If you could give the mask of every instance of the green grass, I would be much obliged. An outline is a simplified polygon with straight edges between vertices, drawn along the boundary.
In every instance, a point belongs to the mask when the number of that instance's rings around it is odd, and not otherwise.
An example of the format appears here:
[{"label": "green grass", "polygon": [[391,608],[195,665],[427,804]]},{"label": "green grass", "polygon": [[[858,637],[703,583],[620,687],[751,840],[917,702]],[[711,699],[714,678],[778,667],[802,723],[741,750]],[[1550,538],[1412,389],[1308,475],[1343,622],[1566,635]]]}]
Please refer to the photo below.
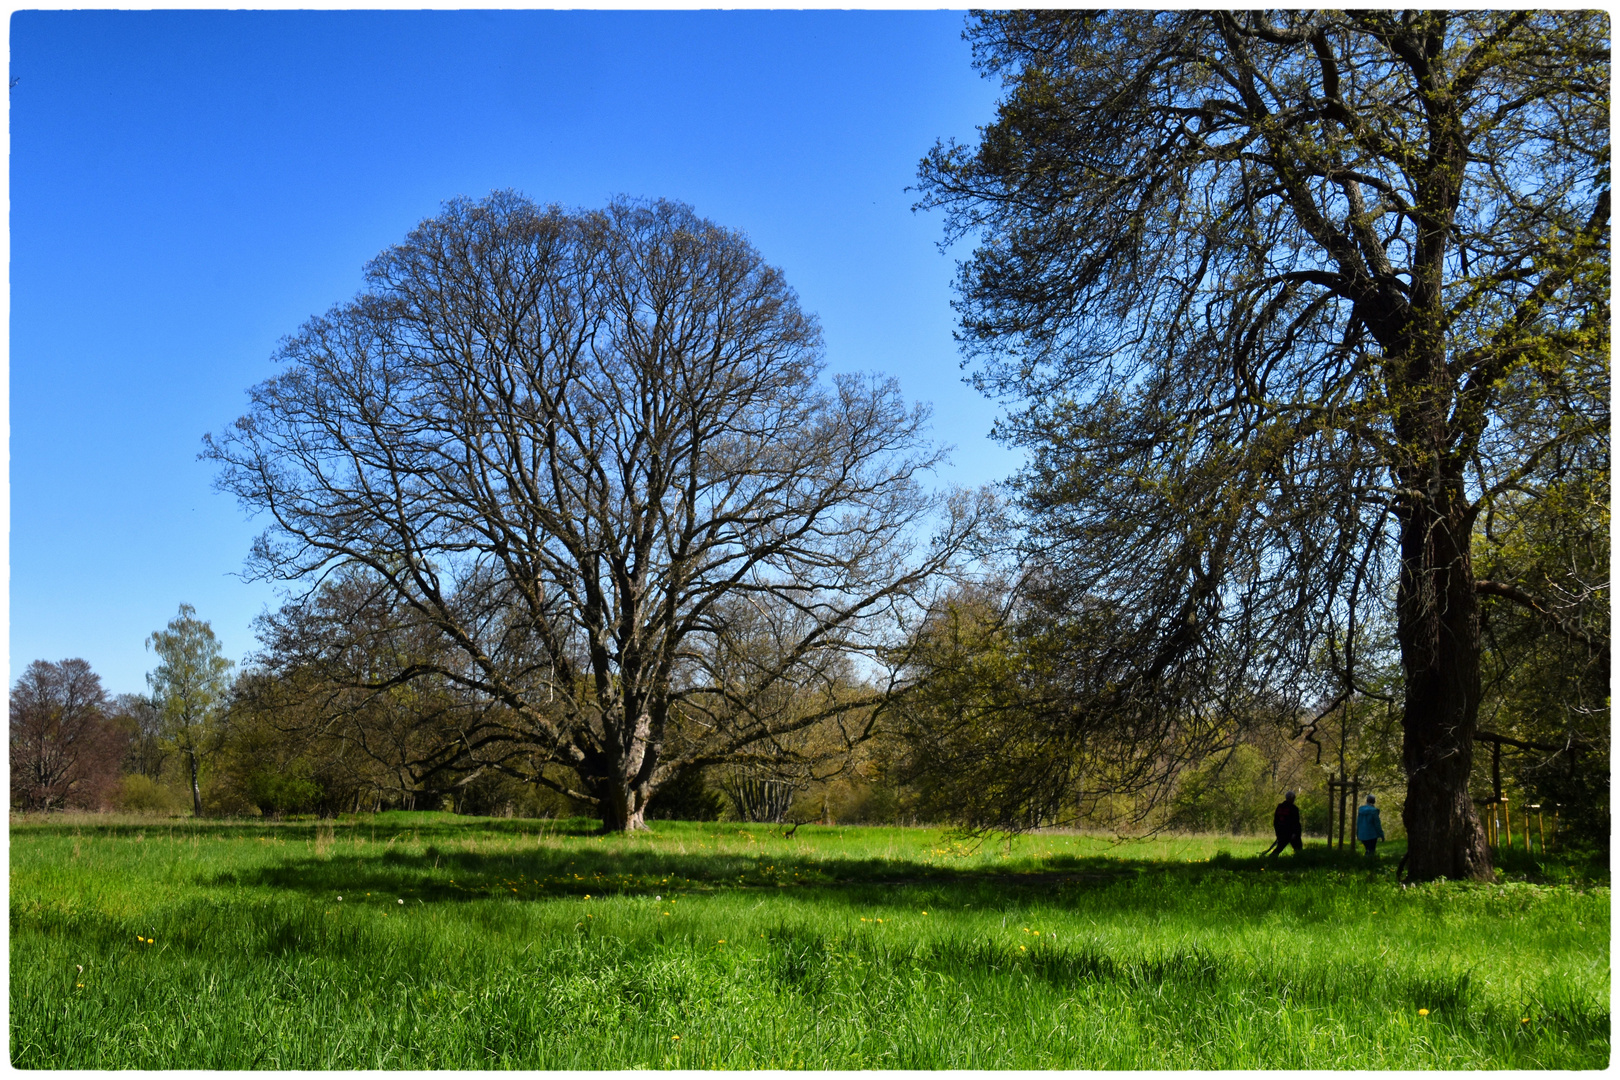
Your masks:
[{"label": "green grass", "polygon": [[1377,868],[1318,848],[1260,863],[1263,839],[1173,838],[1123,844],[1088,835],[1043,835],[971,848],[942,830],[802,827],[790,840],[764,825],[658,823],[652,835],[597,837],[585,821],[551,823],[389,813],[336,824],[202,823],[85,818],[11,823],[11,1061],[19,1069],[637,1068],[1603,1068],[1609,1060],[1609,886],[1587,869],[1509,861],[1518,881],[1490,888],[1451,882],[1401,889],[1392,880],[1398,845]]}]

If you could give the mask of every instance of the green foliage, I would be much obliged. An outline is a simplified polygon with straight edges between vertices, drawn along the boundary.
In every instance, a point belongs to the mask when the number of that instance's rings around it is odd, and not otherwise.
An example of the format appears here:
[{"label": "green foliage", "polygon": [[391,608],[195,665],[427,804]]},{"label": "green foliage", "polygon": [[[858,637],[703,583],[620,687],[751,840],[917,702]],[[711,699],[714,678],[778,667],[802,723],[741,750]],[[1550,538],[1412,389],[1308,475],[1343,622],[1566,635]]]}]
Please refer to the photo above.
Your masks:
[{"label": "green foliage", "polygon": [[323,790],[310,774],[308,764],[300,762],[302,768],[291,773],[273,769],[259,769],[250,774],[247,781],[247,794],[262,812],[276,815],[311,812],[318,806]]},{"label": "green foliage", "polygon": [[1269,764],[1255,748],[1240,744],[1227,754],[1216,756],[1202,766],[1184,774],[1170,808],[1169,824],[1173,827],[1198,832],[1260,833],[1270,831],[1272,811],[1280,800]]},{"label": "green foliage", "polygon": [[[1490,596],[1484,607],[1486,692],[1480,727],[1523,741],[1540,744],[1542,748],[1502,747],[1503,785],[1514,800],[1560,807],[1565,839],[1607,848],[1610,834],[1610,695],[1609,484],[1607,444],[1585,442],[1559,454],[1526,476],[1518,489],[1492,502],[1474,549],[1480,575],[1546,601],[1544,609],[1531,609],[1506,597]],[[1482,744],[1476,753],[1474,788],[1479,794],[1493,791],[1490,748]],[[1607,388],[1606,354],[1602,385]]]},{"label": "green foliage", "polygon": [[707,785],[703,770],[699,768],[688,768],[681,771],[671,780],[660,786],[650,802],[647,815],[649,819],[693,821],[714,821],[719,819],[726,808],[725,796]]},{"label": "green foliage", "polygon": [[202,814],[200,776],[205,759],[211,758],[218,745],[218,725],[229,684],[227,675],[233,663],[220,654],[219,644],[208,622],[195,618],[195,608],[181,603],[177,617],[149,637],[146,645],[158,656],[159,664],[147,677],[151,699],[159,714],[159,727],[169,747],[186,759],[195,814]]},{"label": "green foliage", "polygon": [[120,811],[137,814],[168,815],[182,812],[185,798],[171,788],[141,773],[134,773],[120,778],[118,795],[115,804]]},{"label": "green foliage", "polygon": [[776,827],[658,823],[653,834],[599,837],[594,821],[475,820],[439,813],[391,813],[314,824],[13,823],[11,872],[11,1059],[16,1068],[277,1069],[966,1068],[1598,1068],[1609,1061],[1608,888],[1582,876],[1607,869],[1545,863],[1522,870],[1572,883],[1396,887],[1391,874],[1313,846],[1263,870],[1248,841],[1172,837],[1121,846],[1104,837],[1042,834],[976,848],[941,830],[801,827],[789,841]]},{"label": "green foliage", "polygon": [[[1178,700],[1188,677],[1208,688],[1191,669],[1143,678],[1130,636],[1119,634],[1114,609],[1103,603],[1076,610],[1065,593],[1032,571],[1016,589],[999,582],[958,589],[934,607],[914,638],[908,666],[912,687],[899,704],[894,774],[916,792],[915,807],[922,820],[954,822],[974,829],[1010,831],[1099,820],[1142,821],[1165,802],[1182,770],[1232,746],[1240,726],[1221,710]],[[1270,702],[1254,702],[1253,719],[1274,725],[1284,719]]]}]

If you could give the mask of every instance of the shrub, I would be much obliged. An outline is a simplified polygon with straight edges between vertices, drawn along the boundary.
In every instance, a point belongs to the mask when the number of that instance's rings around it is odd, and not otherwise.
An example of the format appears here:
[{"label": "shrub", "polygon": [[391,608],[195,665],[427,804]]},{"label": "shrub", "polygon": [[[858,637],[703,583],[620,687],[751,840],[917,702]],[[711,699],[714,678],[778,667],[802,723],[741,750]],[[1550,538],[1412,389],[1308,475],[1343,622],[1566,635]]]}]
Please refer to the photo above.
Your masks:
[{"label": "shrub", "polygon": [[185,801],[181,795],[147,776],[139,773],[121,777],[114,805],[118,810],[130,813],[174,816],[183,812]]}]

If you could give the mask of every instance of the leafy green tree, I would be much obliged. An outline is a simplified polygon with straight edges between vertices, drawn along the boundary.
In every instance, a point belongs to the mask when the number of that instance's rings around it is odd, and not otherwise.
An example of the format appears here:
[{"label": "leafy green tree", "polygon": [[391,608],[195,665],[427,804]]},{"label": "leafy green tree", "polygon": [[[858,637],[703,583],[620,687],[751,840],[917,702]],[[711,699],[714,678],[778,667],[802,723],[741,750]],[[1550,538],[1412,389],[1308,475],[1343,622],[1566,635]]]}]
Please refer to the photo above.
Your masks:
[{"label": "leafy green tree", "polygon": [[147,677],[151,699],[159,714],[163,738],[185,763],[196,817],[202,814],[200,775],[203,763],[217,749],[220,733],[220,721],[230,684],[228,675],[233,663],[220,654],[219,644],[208,622],[197,619],[193,605],[181,604],[176,618],[150,636],[145,644],[158,656],[159,664]]},{"label": "leafy green tree", "polygon": [[1483,737],[1500,739],[1501,768],[1495,770],[1495,754],[1481,755],[1475,770],[1475,791],[1493,791],[1498,781],[1520,801],[1557,805],[1562,826],[1584,842],[1608,846],[1610,769],[1609,492],[1607,444],[1594,442],[1554,456],[1531,474],[1511,498],[1499,500],[1484,519],[1475,543],[1475,563],[1494,589],[1534,597],[1539,610],[1497,595],[1488,596],[1483,612],[1484,690],[1480,721]]},{"label": "leafy green tree", "polygon": [[[900,742],[904,747],[893,776],[918,790],[918,810],[925,819],[955,821],[975,829],[1013,831],[1103,817],[1141,822],[1174,791],[1177,774],[1186,766],[1231,747],[1238,726],[1213,710],[1165,708],[1156,685],[1133,680],[1133,642],[1120,634],[1114,611],[1102,604],[1075,613],[1060,590],[1030,578],[1016,591],[994,581],[960,589],[934,607],[919,631],[908,659],[909,687],[898,708]],[[1172,683],[1191,674],[1165,671],[1162,680]],[[1211,686],[1210,672],[1200,672],[1200,684]]]},{"label": "leafy green tree", "polygon": [[[1077,606],[1108,606],[1139,659],[1135,683],[1165,688],[1157,708],[1176,712],[1241,704],[1243,695],[1164,677],[1189,666],[1288,689],[1304,703],[1360,692],[1364,628],[1393,621],[1402,667],[1404,814],[1413,877],[1492,878],[1490,859],[1468,786],[1481,699],[1481,598],[1507,600],[1550,626],[1555,600],[1475,573],[1473,538],[1481,516],[1508,500],[1552,456],[1606,443],[1609,420],[1609,22],[1600,11],[1017,12],[976,16],[969,32],[978,65],[1007,91],[976,146],[940,145],[921,165],[922,204],[947,210],[947,237],[975,236],[978,246],[960,274],[961,337],[980,387],[1017,404],[1000,433],[1032,454],[1018,481],[1033,546],[1056,569]],[[1324,642],[1335,655],[1324,685],[1309,673]]]},{"label": "leafy green tree", "polygon": [[1270,764],[1255,747],[1240,743],[1224,754],[1212,756],[1206,763],[1183,774],[1169,808],[1168,827],[1204,832],[1225,832],[1235,835],[1265,831],[1270,826],[1272,809],[1278,800]]}]

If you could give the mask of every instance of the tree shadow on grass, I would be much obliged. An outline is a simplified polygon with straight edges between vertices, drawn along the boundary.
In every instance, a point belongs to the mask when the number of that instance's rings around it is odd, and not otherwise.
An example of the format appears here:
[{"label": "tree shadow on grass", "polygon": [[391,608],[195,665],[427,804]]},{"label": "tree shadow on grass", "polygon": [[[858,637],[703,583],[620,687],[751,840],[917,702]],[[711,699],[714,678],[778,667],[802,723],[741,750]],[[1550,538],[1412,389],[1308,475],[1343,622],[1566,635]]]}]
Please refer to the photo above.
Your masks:
[{"label": "tree shadow on grass", "polygon": [[[257,886],[318,896],[388,896],[408,901],[451,902],[498,899],[531,900],[735,893],[792,895],[810,892],[862,906],[895,902],[897,896],[967,906],[1013,897],[1053,901],[1145,881],[1191,884],[1213,876],[1282,882],[1347,876],[1393,880],[1395,859],[1366,860],[1320,849],[1278,859],[1217,855],[1207,861],[1062,855],[1012,869],[990,866],[962,868],[905,858],[825,855],[823,850],[776,849],[752,853],[680,853],[664,848],[584,845],[561,848],[546,845],[486,852],[465,843],[478,835],[464,826],[422,849],[336,850],[313,854],[291,852],[268,866],[219,873],[210,884]],[[433,832],[419,830],[420,840],[432,840]]]},{"label": "tree shadow on grass", "polygon": [[12,829],[22,835],[64,837],[91,834],[105,838],[188,839],[270,839],[288,842],[311,842],[323,836],[346,840],[362,838],[370,842],[465,839],[471,836],[508,837],[581,837],[600,834],[600,822],[586,818],[553,819],[475,818],[444,812],[389,811],[374,815],[345,816],[334,819],[228,819],[164,818],[100,821],[87,814],[56,821],[13,821]]}]

